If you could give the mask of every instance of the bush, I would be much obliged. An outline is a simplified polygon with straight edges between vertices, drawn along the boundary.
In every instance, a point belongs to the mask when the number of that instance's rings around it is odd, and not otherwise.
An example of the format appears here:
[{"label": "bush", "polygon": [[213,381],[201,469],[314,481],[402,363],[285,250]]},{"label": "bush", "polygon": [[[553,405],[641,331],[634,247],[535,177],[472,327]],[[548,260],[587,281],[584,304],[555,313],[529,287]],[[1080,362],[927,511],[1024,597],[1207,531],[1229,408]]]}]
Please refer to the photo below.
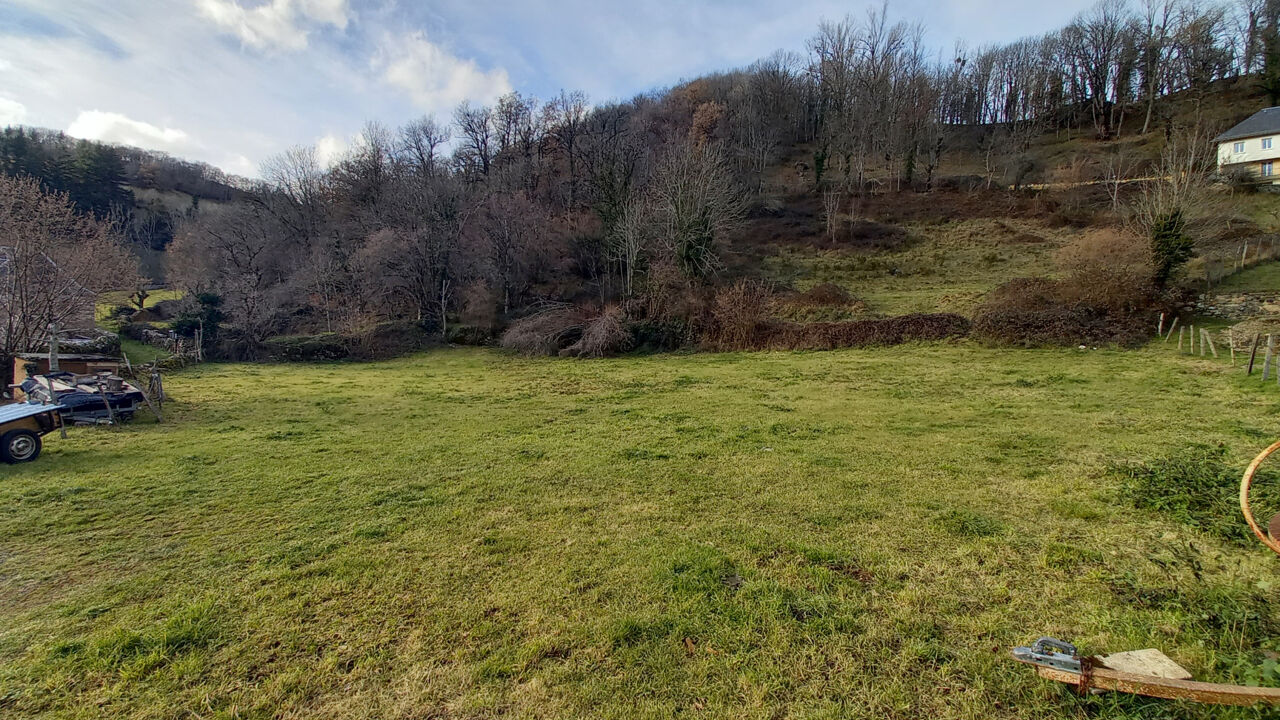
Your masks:
[{"label": "bush", "polygon": [[771,287],[760,281],[743,279],[735,282],[732,286],[718,290],[713,299],[710,312],[711,322],[710,328],[704,341],[711,347],[722,349],[747,349],[759,347],[763,338],[767,337],[772,329],[770,307],[773,297]]},{"label": "bush", "polygon": [[501,335],[500,342],[501,347],[527,355],[556,355],[562,350],[578,342],[581,338],[587,318],[582,309],[569,305],[562,305],[550,308],[516,321]]},{"label": "bush", "polygon": [[854,302],[852,295],[844,288],[833,283],[825,282],[814,286],[808,290],[791,297],[790,302],[794,304],[815,307],[838,306],[848,305]]},{"label": "bush", "polygon": [[975,335],[990,341],[1026,346],[1097,344],[1138,345],[1150,336],[1150,325],[1159,296],[1152,282],[1153,269],[1150,252],[1145,242],[1135,236],[1105,230],[1086,234],[1060,251],[1055,259],[1064,277],[1058,280],[1043,278],[1019,278],[1006,283],[990,293],[975,313],[973,328]]},{"label": "bush", "polygon": [[357,332],[343,335],[341,339],[347,350],[350,358],[361,360],[375,360],[392,358],[429,347],[439,342],[438,335],[429,333],[422,323],[405,320],[378,323]]},{"label": "bush", "polygon": [[1066,277],[1058,285],[1058,295],[1069,304],[1080,304],[1110,312],[1132,312],[1152,305],[1155,295],[1152,279],[1154,272],[1150,248],[1137,236],[1108,229],[1090,232],[1077,239],[1058,252],[1055,262]]},{"label": "bush", "polygon": [[[309,336],[284,336],[270,338],[263,343],[262,351],[269,360],[280,362],[314,362],[340,360],[349,357],[349,351],[343,338],[334,332]],[[238,350],[230,348],[220,348],[221,352],[227,355],[241,354]]]},{"label": "bush", "polygon": [[624,321],[624,314],[619,308],[610,306],[595,317],[587,320],[584,325],[581,338],[574,344],[560,351],[560,356],[585,357],[592,357],[596,358],[614,355],[630,349],[634,341],[630,330]]},{"label": "bush", "polygon": [[780,328],[769,345],[777,349],[821,350],[878,345],[893,345],[916,341],[934,341],[967,335],[970,328],[970,322],[960,315],[943,313],[939,314],[913,314],[880,319],[797,324],[789,323]]},{"label": "bush", "polygon": [[493,331],[487,327],[468,325],[451,325],[448,331],[447,340],[450,344],[470,346],[487,346],[492,344],[494,340]]}]

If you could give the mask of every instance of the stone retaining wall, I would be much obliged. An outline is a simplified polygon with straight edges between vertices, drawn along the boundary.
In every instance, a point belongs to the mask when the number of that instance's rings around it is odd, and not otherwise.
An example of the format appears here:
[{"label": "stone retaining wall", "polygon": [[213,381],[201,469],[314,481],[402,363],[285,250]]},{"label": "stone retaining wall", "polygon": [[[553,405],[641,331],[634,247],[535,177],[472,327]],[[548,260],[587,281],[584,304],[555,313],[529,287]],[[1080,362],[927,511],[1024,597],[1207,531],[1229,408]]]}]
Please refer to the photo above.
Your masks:
[{"label": "stone retaining wall", "polygon": [[1196,304],[1196,310],[1199,314],[1231,320],[1240,320],[1260,315],[1273,314],[1280,315],[1280,292],[1270,291],[1254,293],[1229,293],[1205,295],[1200,296]]}]

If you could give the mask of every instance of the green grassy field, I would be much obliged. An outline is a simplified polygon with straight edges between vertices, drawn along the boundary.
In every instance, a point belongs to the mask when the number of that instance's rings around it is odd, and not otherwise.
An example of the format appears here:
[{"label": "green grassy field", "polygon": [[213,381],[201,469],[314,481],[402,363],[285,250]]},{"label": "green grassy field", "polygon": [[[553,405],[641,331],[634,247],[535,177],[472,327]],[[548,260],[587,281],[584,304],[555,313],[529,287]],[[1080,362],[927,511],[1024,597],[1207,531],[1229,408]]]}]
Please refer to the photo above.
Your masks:
[{"label": "green grassy field", "polygon": [[1215,292],[1260,292],[1280,290],[1280,261],[1268,261],[1236,273],[1226,278],[1215,288]]},{"label": "green grassy field", "polygon": [[802,290],[827,281],[844,287],[866,303],[868,311],[879,316],[921,312],[954,312],[970,315],[986,293],[1014,277],[1054,275],[1053,255],[1074,234],[1070,231],[1051,229],[1036,221],[983,219],[906,226],[914,241],[900,251],[869,254],[855,251],[817,249],[809,247],[783,247],[777,254],[763,258],[764,277]]},{"label": "green grassy field", "polygon": [[1077,642],[1087,653],[1158,647],[1206,680],[1254,680],[1280,637],[1280,562],[1260,545],[1227,541],[1132,504],[1108,464],[1156,458],[1193,443],[1224,444],[1234,467],[1280,436],[1280,392],[1215,361],[1176,356],[1164,345],[1137,352],[992,350],[962,343],[817,353],[671,355],[598,361],[520,359],[482,350],[446,350],[378,364],[291,366],[208,365],[169,377],[166,425],[142,420],[122,429],[75,429],[34,464],[0,469],[0,716],[23,718],[333,717],[338,718],[607,717],[862,718],[1257,717],[1251,710],[1223,711],[1124,697],[1079,698],[1008,659],[1009,648],[1048,633]]}]

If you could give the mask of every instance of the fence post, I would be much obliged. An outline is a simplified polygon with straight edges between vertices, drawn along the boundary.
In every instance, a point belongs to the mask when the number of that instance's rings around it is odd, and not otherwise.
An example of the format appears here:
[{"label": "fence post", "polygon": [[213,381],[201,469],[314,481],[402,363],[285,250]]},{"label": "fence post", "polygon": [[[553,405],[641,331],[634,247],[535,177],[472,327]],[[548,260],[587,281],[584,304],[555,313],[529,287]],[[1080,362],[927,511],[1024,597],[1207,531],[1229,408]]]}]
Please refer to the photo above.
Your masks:
[{"label": "fence post", "polygon": [[1183,353],[1183,346],[1185,331],[1185,327],[1179,329],[1179,338],[1178,349],[1179,353]]},{"label": "fence post", "polygon": [[1269,379],[1274,349],[1274,335],[1268,334],[1267,339],[1266,353],[1264,362],[1263,381],[1265,382]]},{"label": "fence post", "polygon": [[1259,334],[1255,334],[1252,345],[1249,362],[1248,361],[1247,375],[1250,377],[1254,369],[1258,347],[1261,335]]}]

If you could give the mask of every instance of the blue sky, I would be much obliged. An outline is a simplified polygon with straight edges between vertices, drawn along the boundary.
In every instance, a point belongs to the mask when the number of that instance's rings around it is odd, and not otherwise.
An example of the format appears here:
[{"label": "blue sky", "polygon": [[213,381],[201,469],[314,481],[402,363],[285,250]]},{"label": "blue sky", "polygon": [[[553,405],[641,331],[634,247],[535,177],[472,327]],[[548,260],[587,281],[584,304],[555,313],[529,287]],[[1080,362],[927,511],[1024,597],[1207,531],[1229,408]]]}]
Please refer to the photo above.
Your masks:
[{"label": "blue sky", "polygon": [[[511,89],[545,98],[563,89],[581,89],[596,101],[621,98],[707,72],[742,66],[781,48],[801,52],[820,20],[862,15],[880,1],[788,0],[659,0],[624,2],[601,0],[0,0],[0,125],[17,123],[60,129],[77,136],[136,145],[211,163],[237,174],[255,175],[262,160],[293,145],[317,144],[329,157],[339,152],[369,119],[393,126],[427,113],[446,121],[459,101],[488,102]],[[1088,4],[1085,0],[1066,0],[1048,7],[1020,0],[897,0],[890,5],[892,18],[923,23],[931,46],[948,49],[960,38],[972,47],[1057,29]]]}]

